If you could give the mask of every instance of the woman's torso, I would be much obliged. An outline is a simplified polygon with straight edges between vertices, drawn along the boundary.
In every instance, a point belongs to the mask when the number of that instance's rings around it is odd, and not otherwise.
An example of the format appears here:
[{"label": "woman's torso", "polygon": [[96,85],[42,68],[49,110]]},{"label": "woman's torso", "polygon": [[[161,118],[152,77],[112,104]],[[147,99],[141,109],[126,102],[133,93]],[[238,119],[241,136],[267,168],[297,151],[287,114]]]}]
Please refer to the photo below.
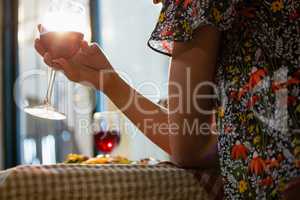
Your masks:
[{"label": "woman's torso", "polygon": [[[276,199],[287,182],[293,177],[300,176],[300,50],[300,2],[295,0],[279,0],[275,1],[265,0],[263,1],[241,1],[236,8],[236,16],[231,28],[223,32],[222,42],[217,71],[217,80],[219,91],[218,125],[220,133],[219,140],[219,147],[220,159],[225,186],[225,194],[228,199]],[[218,18],[218,6],[213,9],[213,17]]]}]

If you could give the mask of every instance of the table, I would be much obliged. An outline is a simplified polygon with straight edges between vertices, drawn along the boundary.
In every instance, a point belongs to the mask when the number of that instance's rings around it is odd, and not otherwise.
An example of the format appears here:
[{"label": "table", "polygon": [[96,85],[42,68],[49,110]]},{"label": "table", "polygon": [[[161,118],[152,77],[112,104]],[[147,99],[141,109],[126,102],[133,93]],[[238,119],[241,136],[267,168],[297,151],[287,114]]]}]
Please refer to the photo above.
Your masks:
[{"label": "table", "polygon": [[168,164],[148,165],[118,165],[114,164],[110,165],[55,164],[57,165],[24,165],[0,172],[0,200],[97,200],[155,200],[199,200],[216,199],[221,198],[220,192],[222,187],[221,178],[213,171],[205,171],[180,169],[174,166]]}]

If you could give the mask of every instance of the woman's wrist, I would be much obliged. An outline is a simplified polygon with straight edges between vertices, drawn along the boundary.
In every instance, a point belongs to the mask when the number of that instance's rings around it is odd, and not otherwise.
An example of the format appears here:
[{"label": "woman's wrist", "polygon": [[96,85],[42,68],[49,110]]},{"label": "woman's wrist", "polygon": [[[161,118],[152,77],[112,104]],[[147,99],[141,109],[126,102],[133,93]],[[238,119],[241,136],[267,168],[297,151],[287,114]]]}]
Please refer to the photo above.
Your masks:
[{"label": "woman's wrist", "polygon": [[118,74],[113,70],[108,71],[104,71],[100,70],[98,74],[98,88],[96,88],[100,90],[108,96],[112,95],[115,91],[119,91],[117,90],[120,80],[120,78]]}]

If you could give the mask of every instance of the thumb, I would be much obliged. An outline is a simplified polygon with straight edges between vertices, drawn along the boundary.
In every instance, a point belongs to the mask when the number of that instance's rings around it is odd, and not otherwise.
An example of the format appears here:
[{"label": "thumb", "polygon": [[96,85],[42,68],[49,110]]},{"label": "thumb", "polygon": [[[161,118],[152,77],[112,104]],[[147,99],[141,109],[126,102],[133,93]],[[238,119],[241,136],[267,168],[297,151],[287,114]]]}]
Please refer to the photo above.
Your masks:
[{"label": "thumb", "polygon": [[83,41],[81,45],[81,47],[84,53],[91,55],[93,55],[101,53],[101,50],[97,43],[93,43],[90,45],[88,45],[86,41]]},{"label": "thumb", "polygon": [[57,59],[53,60],[53,64],[54,63],[60,66],[61,70],[63,70],[65,73],[69,71],[71,67],[69,63],[66,59],[62,58]]}]

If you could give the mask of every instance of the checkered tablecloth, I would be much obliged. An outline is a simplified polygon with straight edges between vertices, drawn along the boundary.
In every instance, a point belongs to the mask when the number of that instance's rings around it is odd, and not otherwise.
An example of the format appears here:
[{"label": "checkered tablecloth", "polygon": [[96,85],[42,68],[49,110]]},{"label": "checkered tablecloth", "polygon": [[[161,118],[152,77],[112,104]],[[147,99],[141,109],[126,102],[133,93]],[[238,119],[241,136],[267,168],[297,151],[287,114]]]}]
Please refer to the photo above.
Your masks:
[{"label": "checkered tablecloth", "polygon": [[62,164],[56,165],[26,166],[21,166],[0,172],[0,200],[97,200],[164,200],[198,200],[215,199],[221,188],[220,182],[218,178],[212,178],[213,172],[200,172],[189,170],[179,169],[170,165],[156,165],[152,166],[132,165],[94,165]]}]

